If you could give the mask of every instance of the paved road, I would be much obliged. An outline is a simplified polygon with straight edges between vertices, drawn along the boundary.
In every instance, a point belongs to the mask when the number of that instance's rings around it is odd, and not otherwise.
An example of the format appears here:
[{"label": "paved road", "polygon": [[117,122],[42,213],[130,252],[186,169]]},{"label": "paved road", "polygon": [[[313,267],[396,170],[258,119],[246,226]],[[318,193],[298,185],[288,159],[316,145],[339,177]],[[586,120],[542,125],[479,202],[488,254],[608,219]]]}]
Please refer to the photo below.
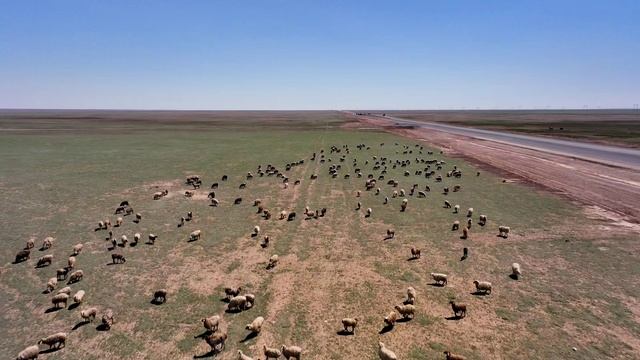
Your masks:
[{"label": "paved road", "polygon": [[401,125],[410,125],[474,138],[499,142],[531,149],[603,163],[632,169],[640,170],[640,150],[565,140],[524,135],[465,127],[455,126],[439,123],[417,121],[388,116],[375,115],[376,117],[386,119]]}]

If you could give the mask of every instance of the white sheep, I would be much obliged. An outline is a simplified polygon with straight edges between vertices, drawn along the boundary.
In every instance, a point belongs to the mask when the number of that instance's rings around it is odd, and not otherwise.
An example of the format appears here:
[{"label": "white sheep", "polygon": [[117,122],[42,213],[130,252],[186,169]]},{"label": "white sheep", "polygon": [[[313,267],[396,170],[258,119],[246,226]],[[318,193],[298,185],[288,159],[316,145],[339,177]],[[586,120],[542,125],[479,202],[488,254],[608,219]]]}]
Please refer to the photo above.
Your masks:
[{"label": "white sheep", "polygon": [[80,244],[76,244],[73,248],[73,255],[76,256],[81,252],[83,248],[83,244],[79,243]]},{"label": "white sheep", "polygon": [[17,356],[16,360],[28,360],[37,359],[39,354],[40,350],[38,345],[32,345],[19,352],[18,356]]},{"label": "white sheep", "polygon": [[84,290],[80,290],[74,294],[73,299],[75,303],[79,304],[83,302],[85,294],[85,292]]},{"label": "white sheep", "polygon": [[266,358],[266,360],[272,359],[276,359],[277,360],[282,354],[282,353],[279,349],[275,348],[268,348],[265,343],[263,346],[263,351]]},{"label": "white sheep", "polygon": [[478,281],[476,280],[473,282],[476,288],[476,290],[479,294],[481,292],[485,294],[490,294],[492,290],[492,285],[490,282],[484,281]]},{"label": "white sheep", "polygon": [[486,225],[487,220],[487,216],[485,215],[480,215],[479,218],[479,224],[482,226]]},{"label": "white sheep", "polygon": [[473,208],[469,208],[467,212],[467,217],[472,217],[474,210]]},{"label": "white sheep", "polygon": [[260,227],[256,225],[253,229],[252,236],[257,236],[260,232]]},{"label": "white sheep", "polygon": [[47,291],[47,292],[51,293],[55,288],[57,285],[57,277],[54,277],[49,279],[46,285]]},{"label": "white sheep", "polygon": [[447,275],[442,273],[430,273],[430,275],[436,283],[436,284],[444,286],[445,285],[447,285],[448,279]]},{"label": "white sheep", "polygon": [[379,343],[379,356],[381,360],[397,360],[397,357],[395,353],[386,347],[384,343],[380,342]]},{"label": "white sheep", "polygon": [[260,316],[256,318],[249,324],[247,324],[245,328],[253,333],[258,334],[261,332],[262,326],[264,322],[264,317]]},{"label": "white sheep", "polygon": [[247,300],[246,297],[242,296],[236,296],[231,298],[229,302],[227,307],[227,311],[236,311],[244,309]]},{"label": "white sheep", "polygon": [[97,308],[93,307],[92,308],[86,309],[81,311],[81,316],[84,321],[89,322],[94,321],[97,314]]},{"label": "white sheep", "polygon": [[246,355],[240,350],[238,350],[238,360],[255,360],[251,357]]},{"label": "white sheep", "polygon": [[365,217],[370,217],[372,214],[372,210],[371,208],[367,208],[366,210],[366,214]]},{"label": "white sheep", "polygon": [[277,254],[275,254],[270,257],[267,267],[267,269],[270,269],[276,266],[279,260],[279,258]]},{"label": "white sheep", "polygon": [[302,349],[298,346],[289,346],[283,345],[281,349],[282,354],[287,360],[291,358],[295,358],[296,360],[300,360],[301,355],[302,353]]},{"label": "white sheep", "polygon": [[69,269],[73,269],[75,268],[76,258],[75,256],[72,256],[68,258],[68,267]]},{"label": "white sheep", "polygon": [[506,239],[507,238],[510,231],[510,227],[506,226],[499,226],[499,236],[500,236]]},{"label": "white sheep", "polygon": [[460,205],[455,205],[454,208],[453,213],[457,214],[458,212],[459,214]]},{"label": "white sheep", "polygon": [[406,303],[411,304],[415,304],[416,294],[416,292],[415,288],[411,287],[408,287],[407,290],[407,298]]},{"label": "white sheep", "polygon": [[66,293],[64,294],[70,295],[71,291],[71,287],[67,286],[63,288],[58,291],[57,294]]},{"label": "white sheep", "polygon": [[398,312],[404,319],[410,319],[414,317],[415,313],[415,306],[411,304],[408,304],[404,305],[397,305],[394,307]]},{"label": "white sheep", "polygon": [[201,237],[201,230],[196,230],[192,232],[191,232],[189,237],[189,241],[195,241],[200,239]]},{"label": "white sheep", "polygon": [[220,320],[220,316],[216,315],[206,318],[202,318],[201,321],[206,329],[211,332],[216,332],[218,328]]},{"label": "white sheep", "polygon": [[517,280],[521,275],[521,268],[519,263],[513,263],[512,266],[512,277]]}]

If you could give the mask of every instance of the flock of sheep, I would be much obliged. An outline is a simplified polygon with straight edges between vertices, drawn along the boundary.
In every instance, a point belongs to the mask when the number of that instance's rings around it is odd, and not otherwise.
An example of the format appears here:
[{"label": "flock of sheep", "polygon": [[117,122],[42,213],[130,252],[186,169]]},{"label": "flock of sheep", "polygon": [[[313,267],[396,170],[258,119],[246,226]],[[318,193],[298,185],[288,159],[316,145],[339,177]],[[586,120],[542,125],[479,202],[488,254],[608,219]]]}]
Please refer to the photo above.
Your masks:
[{"label": "flock of sheep", "polygon": [[[353,174],[345,173],[342,177],[347,180],[352,176],[364,179],[364,189],[355,191],[357,200],[363,199],[362,191],[371,192],[376,196],[383,193],[377,182],[383,181],[389,169],[403,168],[408,169],[411,164],[417,164],[421,169],[411,172],[406,169],[403,173],[405,177],[418,176],[434,180],[435,184],[443,182],[444,176],[455,179],[463,177],[463,173],[455,165],[448,171],[443,170],[446,165],[444,161],[426,159],[418,157],[413,160],[392,160],[386,157],[373,156],[361,164],[353,157]],[[71,297],[72,287],[66,286],[54,293],[60,282],[66,280],[68,285],[79,283],[84,279],[84,271],[77,269],[77,259],[82,252],[83,244],[74,245],[65,266],[56,270],[56,276],[47,280],[44,293],[51,294],[52,310],[67,307],[71,298],[74,307],[85,306],[85,290],[77,290]],[[122,201],[115,211],[116,218],[113,224],[110,219],[99,221],[95,231],[108,231],[106,238],[113,264],[126,264],[126,255],[113,251],[118,247],[135,246],[142,238],[142,234],[136,231],[131,242],[126,235],[114,238],[113,229],[122,226],[125,217],[131,215],[135,224],[142,222],[142,214],[135,213],[128,201]],[[200,319],[206,331],[202,338],[210,346],[212,354],[223,351],[229,335],[219,327],[223,319],[219,314],[209,315]],[[351,150],[347,144],[340,147],[332,146],[327,154],[323,149],[311,156],[310,160],[319,164],[329,163],[328,176],[337,178]],[[399,317],[408,321],[415,316],[416,289],[409,286],[404,301],[383,317],[384,326],[392,329]],[[256,300],[255,294],[243,293],[241,287],[228,287],[224,290],[228,313],[241,312],[253,308]],[[37,343],[26,348],[18,354],[17,360],[38,359],[41,344],[56,349],[66,346],[68,332],[59,332],[41,339]],[[386,182],[392,188],[391,198],[400,198],[400,212],[408,211],[409,201],[407,196],[426,198],[431,189],[428,185],[421,191],[416,183],[406,191],[400,188],[397,180],[391,179]],[[268,347],[264,345],[262,350],[266,359],[300,359],[304,350],[297,346]],[[274,176],[280,179],[283,189],[288,188],[290,182],[286,174],[270,164],[263,168],[260,164],[257,168],[257,177]],[[35,244],[32,239],[16,254],[15,263],[20,263],[29,259]],[[184,197],[191,198],[202,185],[200,176],[187,176],[186,183],[194,188],[184,192]],[[92,322],[99,315],[99,309],[86,306],[79,313],[82,323]],[[114,325],[114,313],[110,308],[101,311],[101,329],[108,330]],[[265,322],[264,317],[259,316],[244,327],[254,336],[260,333]],[[341,320],[344,333],[354,334],[360,322],[358,318],[345,318]],[[477,279],[473,284],[478,295],[491,295],[492,283]],[[272,213],[260,199],[254,199],[253,204],[262,219],[271,220]],[[397,360],[395,352],[379,341],[378,354],[381,360]],[[451,301],[450,304],[455,317],[464,318],[467,314],[467,304]],[[462,239],[469,239],[474,209],[469,207],[466,214],[468,220],[462,228]],[[165,303],[170,294],[165,288],[154,291],[152,302],[159,305]],[[216,196],[219,183],[212,183],[208,198],[212,207],[224,206]],[[320,218],[326,216],[327,208],[313,210],[306,207],[302,213],[308,218]],[[36,268],[44,268],[53,264],[54,258],[52,254],[46,254],[38,258]],[[448,286],[448,275],[441,273],[430,273],[431,277],[438,286]],[[413,149],[404,144],[400,151],[404,155],[423,154],[423,146],[416,145]],[[297,212],[281,210],[275,220],[295,221]],[[520,264],[512,263],[510,276],[516,281],[521,274]],[[54,246],[55,240],[50,236],[43,240],[41,250],[46,251]],[[188,235],[188,242],[201,240],[202,230],[195,230]],[[266,269],[273,269],[278,263],[278,255],[274,254],[268,259]],[[193,213],[189,212],[178,221],[178,228],[193,219]],[[499,226],[498,235],[507,239],[510,231],[509,226]],[[454,213],[460,213],[460,206],[444,201],[443,209],[453,209]],[[444,351],[447,360],[463,360],[463,356]],[[168,189],[153,194],[153,200],[160,200],[169,194]],[[418,259],[421,255],[420,248],[411,247],[411,259]],[[303,164],[303,159],[285,165],[286,171]],[[270,237],[266,234],[260,243],[260,247],[267,248],[270,244]],[[478,216],[478,224],[484,227],[487,223],[487,216],[483,214]],[[260,225],[255,225],[250,237],[258,237],[261,233]],[[250,360],[254,358],[238,350],[238,360]],[[159,236],[149,233],[147,244],[153,245]],[[373,217],[373,211],[371,207],[364,209],[364,217]],[[396,235],[394,229],[388,229],[386,239],[393,239]],[[458,231],[462,225],[456,220],[451,227],[452,231]],[[369,167],[379,174],[363,173],[364,167]],[[463,191],[461,185],[453,185],[451,192]],[[371,150],[364,144],[358,144],[357,150]],[[246,181],[255,178],[251,171],[245,175]],[[357,201],[355,210],[362,210],[362,201]],[[464,247],[462,261],[468,257],[468,249]],[[243,200],[239,197],[232,202],[238,206]],[[446,195],[451,189],[443,186],[442,193]],[[319,174],[311,174],[310,181],[316,180]],[[333,162],[328,156],[337,156],[339,161]],[[240,183],[239,189],[245,188],[248,183]],[[227,181],[229,176],[223,175],[220,181]],[[293,181],[294,186],[299,185],[302,179]],[[384,197],[383,204],[388,204],[390,198]]]}]

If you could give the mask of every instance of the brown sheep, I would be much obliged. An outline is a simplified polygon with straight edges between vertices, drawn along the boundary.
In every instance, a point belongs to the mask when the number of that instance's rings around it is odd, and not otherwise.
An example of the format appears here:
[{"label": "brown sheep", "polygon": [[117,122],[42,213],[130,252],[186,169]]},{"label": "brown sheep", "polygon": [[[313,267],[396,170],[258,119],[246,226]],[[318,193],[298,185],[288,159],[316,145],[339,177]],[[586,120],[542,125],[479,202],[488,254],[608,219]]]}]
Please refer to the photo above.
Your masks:
[{"label": "brown sheep", "polygon": [[449,301],[455,316],[458,317],[462,318],[466,317],[467,308],[466,304],[459,303],[458,305],[455,301]]}]

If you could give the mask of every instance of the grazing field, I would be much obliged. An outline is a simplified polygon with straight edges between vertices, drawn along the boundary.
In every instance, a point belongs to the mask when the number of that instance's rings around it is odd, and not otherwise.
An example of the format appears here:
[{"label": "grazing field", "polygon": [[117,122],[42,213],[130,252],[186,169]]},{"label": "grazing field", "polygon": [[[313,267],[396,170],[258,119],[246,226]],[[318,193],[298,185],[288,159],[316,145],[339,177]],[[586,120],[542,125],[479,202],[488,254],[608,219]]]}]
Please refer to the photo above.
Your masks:
[{"label": "grazing field", "polygon": [[588,141],[632,147],[640,147],[640,110],[634,110],[503,110],[478,110],[474,111],[392,111],[387,113],[400,117],[415,120],[445,122],[450,124],[468,126],[493,130],[507,131]]},{"label": "grazing field", "polygon": [[[202,358],[237,359],[239,351],[263,359],[262,346],[298,345],[303,349],[302,359],[377,359],[380,340],[401,359],[443,359],[446,350],[474,359],[637,359],[640,352],[640,297],[637,235],[586,215],[583,208],[553,195],[481,171],[459,159],[446,157],[426,144],[345,123],[338,113],[99,113],[4,113],[0,118],[0,193],[4,206],[0,219],[2,237],[0,277],[0,352],[8,359],[43,337],[61,331],[69,333],[66,348],[51,352],[41,345],[43,359],[179,359]],[[52,294],[43,293],[48,279],[65,266],[74,244],[85,244],[74,268],[84,270],[84,278],[70,287],[87,291],[83,304],[55,310],[51,303]],[[199,319],[220,314],[220,330],[229,333],[224,351],[215,355],[203,338],[208,335]],[[255,306],[240,313],[225,312],[224,287],[237,287],[256,296]],[[410,285],[416,289],[415,318],[386,327],[382,319],[404,301]],[[100,220],[124,218],[122,226],[111,228],[116,239],[126,234],[130,243],[110,249],[107,230],[93,231]],[[114,209],[125,199],[143,217],[137,225],[131,216],[114,215]],[[36,241],[29,260],[14,264],[14,257],[30,238]],[[280,176],[257,175],[259,164],[264,171],[270,163],[290,179],[286,189]],[[244,327],[260,315],[266,319],[260,334],[252,337]],[[354,336],[342,332],[341,318],[359,318]],[[99,309],[96,322],[83,323],[79,311],[94,306]],[[467,317],[455,318],[449,304],[450,300],[467,304]],[[491,281],[491,295],[476,295],[473,280]],[[115,322],[109,331],[99,326],[104,310],[113,309]],[[364,189],[368,173],[377,179],[385,165],[388,171],[370,192]],[[448,273],[448,285],[435,287],[430,272]],[[198,174],[204,182],[199,190],[184,183],[187,176]],[[167,289],[167,302],[152,305],[154,290]],[[53,253],[53,265],[36,269],[37,258]],[[470,206],[474,210],[468,239],[461,239]],[[268,221],[256,211],[255,198],[274,215]],[[517,281],[509,277],[513,262],[521,264],[523,274]],[[305,209],[327,209],[326,216],[306,218]],[[213,182],[220,206],[212,207],[207,196]],[[293,221],[277,219],[281,210],[298,213]],[[51,249],[38,250],[47,235],[56,239]],[[111,264],[111,252],[126,256],[125,264]],[[501,224],[511,228],[507,239],[496,236]],[[443,207],[445,200],[461,206],[460,214]],[[441,171],[419,159],[444,161]],[[410,260],[411,246],[422,250],[420,259]],[[342,165],[335,179],[329,175],[330,164]],[[178,228],[179,220],[191,210],[194,218]],[[279,255],[278,265],[267,271],[270,256]],[[188,242],[191,231],[202,230],[201,239]],[[429,178],[415,173],[428,167],[436,173]],[[443,187],[461,186],[461,191],[443,194]],[[459,178],[445,176],[456,167],[464,174]],[[153,201],[153,193],[167,189],[169,194]],[[271,238],[268,248],[259,246],[264,234]],[[159,236],[154,245],[146,243],[150,232]],[[489,217],[485,227],[477,224],[481,213]],[[388,160],[378,171],[372,167],[385,156]],[[395,238],[385,240],[387,229],[395,229]],[[132,247],[135,232],[142,233],[142,240]],[[286,163],[305,161],[286,172]],[[403,197],[408,199],[407,210],[399,211]],[[250,236],[255,225],[260,226],[260,236]],[[464,246],[469,249],[468,259],[461,261]],[[429,185],[426,199],[416,196]],[[453,221],[460,220],[460,230],[452,231]],[[354,168],[362,168],[363,178],[357,178]],[[398,180],[398,188],[387,184],[389,179]],[[418,184],[415,195],[408,195],[412,185]],[[186,190],[196,191],[190,199],[183,195]],[[393,167],[397,159],[411,164]],[[391,197],[403,188],[407,196]],[[60,281],[53,293],[67,285]]]}]

